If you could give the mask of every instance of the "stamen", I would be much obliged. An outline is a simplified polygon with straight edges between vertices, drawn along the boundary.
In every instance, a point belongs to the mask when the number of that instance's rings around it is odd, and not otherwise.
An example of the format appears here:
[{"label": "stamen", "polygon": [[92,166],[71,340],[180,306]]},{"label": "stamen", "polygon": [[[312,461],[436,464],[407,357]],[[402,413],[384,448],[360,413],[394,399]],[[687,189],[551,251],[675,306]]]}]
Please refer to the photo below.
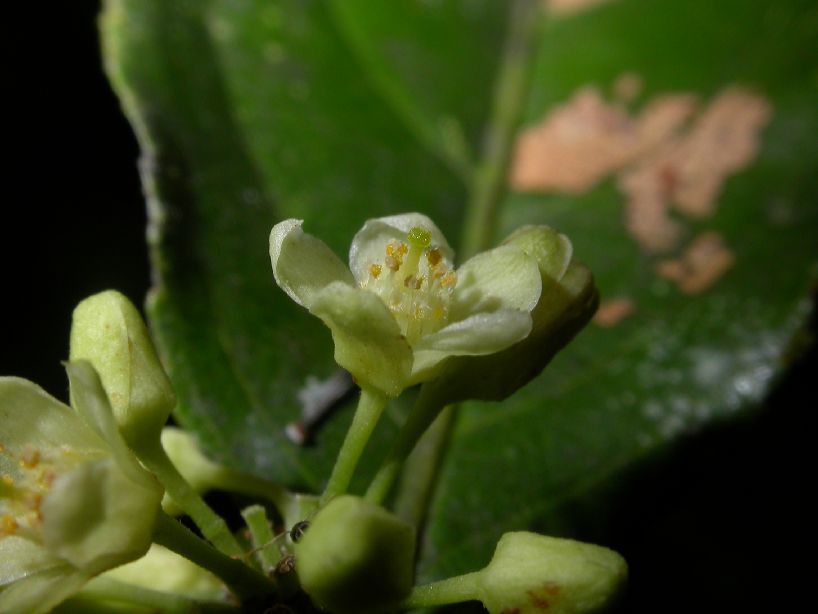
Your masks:
[{"label": "stamen", "polygon": [[440,283],[442,287],[446,287],[452,285],[456,283],[456,274],[452,271],[448,271],[442,279]]},{"label": "stamen", "polygon": [[26,446],[20,458],[20,466],[27,469],[31,469],[37,466],[40,461],[40,451],[30,446]]},{"label": "stamen", "polygon": [[426,256],[428,262],[431,267],[436,267],[442,258],[442,253],[438,248],[434,248],[427,251]]},{"label": "stamen", "polygon": [[413,275],[410,275],[405,278],[404,283],[404,287],[414,290],[420,290],[423,280],[423,276],[419,278]]},{"label": "stamen", "polygon": [[376,279],[381,275],[382,269],[381,265],[374,263],[370,265],[369,270],[371,276]]},{"label": "stamen", "polygon": [[385,259],[385,265],[391,270],[396,272],[401,267],[401,262],[396,258],[392,256],[387,256]]},{"label": "stamen", "polygon": [[9,536],[15,534],[19,526],[15,518],[9,515],[4,515],[0,521],[0,537]]}]

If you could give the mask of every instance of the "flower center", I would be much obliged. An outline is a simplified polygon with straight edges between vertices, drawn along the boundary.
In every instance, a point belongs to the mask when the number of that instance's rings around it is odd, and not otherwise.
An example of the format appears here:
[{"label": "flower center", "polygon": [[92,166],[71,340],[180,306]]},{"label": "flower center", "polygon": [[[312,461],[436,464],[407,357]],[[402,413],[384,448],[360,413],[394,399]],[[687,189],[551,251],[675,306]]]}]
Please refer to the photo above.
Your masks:
[{"label": "flower center", "polygon": [[39,535],[42,524],[41,503],[57,476],[57,467],[62,472],[76,464],[78,458],[67,446],[57,450],[42,451],[28,443],[15,456],[0,443],[0,512],[0,538],[19,533],[29,537]]},{"label": "flower center", "polygon": [[439,248],[431,245],[432,233],[423,227],[413,227],[408,233],[405,241],[391,241],[386,245],[383,261],[371,263],[368,269],[369,274],[360,284],[362,288],[375,292],[390,309],[408,343],[412,345],[423,336],[437,331],[448,322],[449,303],[457,280],[456,273]]}]

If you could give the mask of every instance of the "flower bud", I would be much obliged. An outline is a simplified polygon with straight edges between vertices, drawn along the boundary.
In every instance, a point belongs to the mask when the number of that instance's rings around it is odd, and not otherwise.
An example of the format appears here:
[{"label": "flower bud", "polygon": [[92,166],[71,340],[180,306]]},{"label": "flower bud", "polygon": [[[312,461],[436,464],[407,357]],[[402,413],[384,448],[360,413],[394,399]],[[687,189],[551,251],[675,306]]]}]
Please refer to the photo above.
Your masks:
[{"label": "flower bud", "polygon": [[415,534],[414,528],[382,508],[357,497],[345,495],[334,499],[318,512],[294,547],[297,574],[302,587],[318,607],[334,614],[346,614],[391,611],[410,592],[413,581]]},{"label": "flower bud", "polygon": [[524,532],[513,532],[504,534],[498,543],[492,561],[480,574],[477,584],[478,597],[491,614],[501,614],[511,612],[518,614],[533,614],[547,611],[551,614],[579,614],[597,611],[613,598],[627,576],[627,564],[616,552],[600,546]]},{"label": "flower bud", "polygon": [[70,359],[74,361],[83,359],[89,361],[98,372],[110,401],[119,429],[129,445],[136,447],[140,443],[158,438],[162,427],[175,404],[175,395],[157,356],[147,329],[136,308],[126,297],[115,291],[105,291],[83,300],[74,310],[70,341]]},{"label": "flower bud", "polygon": [[490,355],[454,357],[448,360],[439,379],[433,382],[441,405],[471,399],[500,401],[509,396],[540,373],[551,360],[588,322],[598,306],[599,297],[591,272],[587,267],[572,260],[572,245],[567,237],[546,226],[529,226],[518,229],[503,244],[516,247],[537,261],[542,281],[542,289],[538,303],[531,312],[533,323],[530,335],[508,348]]}]

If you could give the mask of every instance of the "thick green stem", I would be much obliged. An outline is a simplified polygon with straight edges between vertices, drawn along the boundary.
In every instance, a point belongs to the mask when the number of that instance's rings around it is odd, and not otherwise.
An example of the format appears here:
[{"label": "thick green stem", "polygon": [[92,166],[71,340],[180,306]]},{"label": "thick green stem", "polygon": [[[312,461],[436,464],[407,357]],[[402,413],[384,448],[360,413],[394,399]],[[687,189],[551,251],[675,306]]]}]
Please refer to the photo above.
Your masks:
[{"label": "thick green stem", "polygon": [[253,505],[242,510],[241,514],[245,521],[250,532],[254,550],[258,555],[259,560],[265,572],[269,574],[276,566],[278,558],[275,553],[275,538],[265,510],[261,505]]},{"label": "thick green stem", "polygon": [[414,406],[410,412],[406,422],[399,432],[397,437],[366,493],[365,498],[371,502],[378,504],[382,504],[388,495],[407,457],[442,409],[433,384],[423,384]]},{"label": "thick green stem", "polygon": [[184,512],[188,514],[201,531],[205,538],[212,542],[220,551],[230,556],[241,556],[243,552],[237,541],[230,531],[223,519],[210,508],[183,477],[169,459],[158,439],[146,445],[134,450],[136,454],[149,471],[155,474],[173,500]]},{"label": "thick green stem", "polygon": [[379,392],[371,389],[362,389],[358,405],[348,432],[340,450],[334,467],[321,500],[322,506],[338,495],[344,494],[347,490],[362,453],[386,405],[387,398]]},{"label": "thick green stem", "polygon": [[411,593],[400,606],[405,609],[413,609],[431,607],[477,600],[477,582],[482,572],[478,571],[432,583],[414,587]]},{"label": "thick green stem", "polygon": [[514,140],[530,85],[533,62],[542,10],[540,0],[513,0],[503,59],[495,86],[491,118],[484,139],[484,149],[475,173],[467,209],[461,250],[464,257],[468,257],[492,244],[498,209],[506,191],[506,179]]},{"label": "thick green stem", "polygon": [[164,513],[160,513],[154,531],[154,541],[210,571],[220,578],[241,600],[273,594],[275,590],[274,585],[262,574],[238,560],[225,555],[197,536],[179,522]]}]

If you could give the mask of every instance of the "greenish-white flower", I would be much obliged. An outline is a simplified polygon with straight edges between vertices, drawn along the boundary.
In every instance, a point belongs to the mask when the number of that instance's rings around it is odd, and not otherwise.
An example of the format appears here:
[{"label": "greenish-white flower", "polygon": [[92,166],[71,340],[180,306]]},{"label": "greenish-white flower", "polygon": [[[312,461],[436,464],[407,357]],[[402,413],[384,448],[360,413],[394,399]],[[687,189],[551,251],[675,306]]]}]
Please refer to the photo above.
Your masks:
[{"label": "greenish-white flower", "polygon": [[0,612],[46,612],[79,590],[91,578],[108,569],[139,558],[149,549],[163,491],[152,475],[139,464],[120,434],[109,402],[96,373],[88,362],[67,364],[74,409],[66,406],[29,381],[11,377],[0,378]]},{"label": "greenish-white flower", "polygon": [[542,286],[537,260],[515,245],[504,245],[474,256],[455,271],[452,250],[438,228],[429,218],[417,212],[369,220],[351,241],[348,269],[325,243],[301,230],[302,220],[288,219],[273,227],[270,237],[270,252],[275,281],[291,298],[322,320],[332,331],[336,362],[349,371],[360,385],[374,388],[389,396],[397,396],[406,387],[434,377],[448,357],[485,355],[498,352],[525,338],[532,329],[531,312],[539,300]]}]

